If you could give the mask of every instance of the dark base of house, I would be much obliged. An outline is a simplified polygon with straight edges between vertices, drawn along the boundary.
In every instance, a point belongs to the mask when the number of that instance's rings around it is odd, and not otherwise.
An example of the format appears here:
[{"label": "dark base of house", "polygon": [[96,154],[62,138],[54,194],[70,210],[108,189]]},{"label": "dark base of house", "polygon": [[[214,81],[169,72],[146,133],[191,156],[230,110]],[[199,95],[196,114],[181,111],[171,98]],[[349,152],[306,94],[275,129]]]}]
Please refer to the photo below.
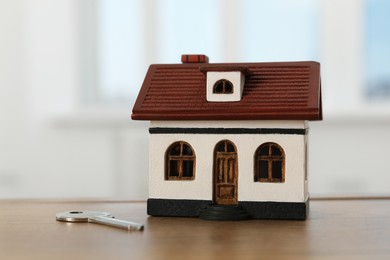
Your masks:
[{"label": "dark base of house", "polygon": [[[296,220],[305,220],[307,217],[309,209],[309,199],[304,202],[264,202],[242,201],[238,202],[238,206],[249,214],[252,219],[273,219]],[[199,217],[203,209],[203,211],[212,204],[212,200],[187,200],[165,199],[147,199],[147,214],[153,216],[180,217]],[[235,220],[233,219],[215,219],[218,220]]]}]

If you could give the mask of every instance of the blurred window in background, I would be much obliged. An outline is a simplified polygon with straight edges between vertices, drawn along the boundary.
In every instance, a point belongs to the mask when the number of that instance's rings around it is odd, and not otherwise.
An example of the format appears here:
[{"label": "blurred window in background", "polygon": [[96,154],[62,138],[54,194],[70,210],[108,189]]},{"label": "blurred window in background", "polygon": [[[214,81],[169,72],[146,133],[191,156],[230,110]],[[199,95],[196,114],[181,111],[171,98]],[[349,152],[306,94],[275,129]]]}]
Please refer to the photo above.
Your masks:
[{"label": "blurred window in background", "polygon": [[100,0],[90,3],[89,10],[96,9],[96,35],[89,39],[89,46],[95,44],[96,52],[88,58],[96,60],[96,74],[84,73],[90,79],[86,81],[85,99],[93,102],[114,103],[128,102],[135,99],[144,77],[149,63],[179,63],[181,54],[199,53],[208,55],[211,63],[220,62],[244,62],[306,60],[319,60],[319,1],[304,0],[294,1],[285,0],[276,2],[248,0],[237,1],[179,0],[152,1],[147,0]]},{"label": "blurred window in background", "polygon": [[320,1],[307,0],[291,1],[286,0],[280,1],[269,1],[245,0],[239,2],[242,4],[241,15],[243,32],[241,37],[239,37],[241,50],[242,61],[250,61],[254,62],[269,61],[284,61],[319,60],[320,52],[319,48],[320,38]]},{"label": "blurred window in background", "polygon": [[[89,36],[83,39],[87,54],[84,63],[89,65],[85,75],[83,95],[85,100],[93,103],[114,104],[123,103],[127,104],[135,99],[148,67],[152,63],[180,63],[180,54],[197,53],[209,55],[210,62],[243,62],[308,60],[325,61],[328,54],[324,48],[323,29],[331,21],[324,19],[325,5],[338,6],[318,0],[279,1],[253,0],[227,1],[189,0],[185,1],[175,0],[88,0],[88,7],[85,11],[91,17],[84,32]],[[363,43],[359,59],[364,73],[356,76],[359,80],[346,84],[351,86],[343,91],[338,87],[329,86],[325,92],[325,105],[342,108],[347,106],[349,97],[342,98],[351,90],[355,92],[358,107],[363,105],[365,101],[389,100],[390,96],[390,31],[385,29],[390,23],[390,1],[382,0],[362,0],[343,3],[340,7],[363,4],[363,12],[359,16],[362,24],[360,33]],[[327,66],[345,66],[342,64],[323,64],[324,72]],[[343,38],[352,44],[358,46],[352,39]],[[332,85],[345,83],[331,81]],[[358,8],[350,8],[353,12],[357,12]]]},{"label": "blurred window in background", "polygon": [[390,97],[390,28],[389,30],[390,22],[390,17],[389,13],[390,7],[390,1],[386,0],[365,0],[365,11],[364,15],[365,21],[365,33],[364,37],[365,49],[365,78],[366,76],[365,84],[366,88],[365,91],[365,95],[368,100],[388,100]]},{"label": "blurred window in background", "polygon": [[106,0],[99,0],[97,9],[98,18],[97,23],[98,28],[97,33],[98,80],[99,94],[99,98],[104,101],[124,101],[128,100],[130,96],[135,95],[135,89],[130,88],[130,84],[135,84],[140,85],[142,82],[139,76],[143,74],[145,65],[142,59],[145,52],[144,38],[144,34],[147,33],[142,25],[144,23],[143,18],[146,14],[143,10],[142,1]]}]

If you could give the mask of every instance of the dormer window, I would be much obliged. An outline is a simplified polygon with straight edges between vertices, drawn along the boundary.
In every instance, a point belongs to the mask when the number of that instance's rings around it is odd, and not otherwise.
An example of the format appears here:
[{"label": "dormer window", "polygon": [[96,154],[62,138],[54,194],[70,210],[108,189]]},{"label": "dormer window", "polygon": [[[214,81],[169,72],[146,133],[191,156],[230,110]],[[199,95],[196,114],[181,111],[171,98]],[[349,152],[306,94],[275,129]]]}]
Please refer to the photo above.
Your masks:
[{"label": "dormer window", "polygon": [[213,93],[216,94],[232,94],[233,92],[233,85],[230,81],[225,79],[221,79],[214,84],[213,89]]},{"label": "dormer window", "polygon": [[207,83],[207,102],[237,102],[241,100],[244,84],[245,79],[245,75],[240,71],[208,71],[206,75],[207,79],[206,81]]},{"label": "dormer window", "polygon": [[245,78],[250,75],[248,68],[244,67],[234,66],[200,66],[199,68],[206,76],[206,100],[209,102],[237,102],[241,101],[243,91],[245,82]]}]

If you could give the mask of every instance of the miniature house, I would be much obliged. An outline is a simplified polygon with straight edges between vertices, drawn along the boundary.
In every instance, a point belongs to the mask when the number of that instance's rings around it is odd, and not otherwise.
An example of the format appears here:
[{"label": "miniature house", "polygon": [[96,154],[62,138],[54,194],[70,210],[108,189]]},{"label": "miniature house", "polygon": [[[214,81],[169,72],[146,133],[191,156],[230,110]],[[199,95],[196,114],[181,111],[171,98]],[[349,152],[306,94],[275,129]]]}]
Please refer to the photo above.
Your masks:
[{"label": "miniature house", "polygon": [[266,219],[305,219],[308,213],[309,199],[307,177],[308,120],[322,120],[320,65],[316,62],[235,63],[209,64],[207,56],[202,55],[182,55],[182,64],[159,64],[150,66],[133,109],[132,120],[150,120],[149,197],[147,203],[148,214],[155,216],[198,216],[210,206],[229,207],[238,207],[253,218]]}]

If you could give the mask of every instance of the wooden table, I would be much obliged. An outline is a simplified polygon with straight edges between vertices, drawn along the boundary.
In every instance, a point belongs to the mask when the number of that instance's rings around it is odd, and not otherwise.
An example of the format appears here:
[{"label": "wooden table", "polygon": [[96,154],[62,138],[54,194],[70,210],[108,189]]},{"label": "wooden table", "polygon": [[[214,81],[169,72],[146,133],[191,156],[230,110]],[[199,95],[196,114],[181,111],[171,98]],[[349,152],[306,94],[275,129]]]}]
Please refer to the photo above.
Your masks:
[{"label": "wooden table", "polygon": [[[181,259],[266,259],[270,258],[275,259],[390,259],[390,199],[379,199],[347,200],[312,200],[309,219],[305,221],[287,221],[255,220],[236,222],[218,222],[206,221],[194,218],[160,218],[147,216],[145,202],[96,202],[28,201],[0,201],[0,259]],[[55,213],[75,209],[109,211],[118,218],[127,219],[144,223],[146,229],[142,232],[131,232],[95,224],[59,222],[55,220]]]}]

